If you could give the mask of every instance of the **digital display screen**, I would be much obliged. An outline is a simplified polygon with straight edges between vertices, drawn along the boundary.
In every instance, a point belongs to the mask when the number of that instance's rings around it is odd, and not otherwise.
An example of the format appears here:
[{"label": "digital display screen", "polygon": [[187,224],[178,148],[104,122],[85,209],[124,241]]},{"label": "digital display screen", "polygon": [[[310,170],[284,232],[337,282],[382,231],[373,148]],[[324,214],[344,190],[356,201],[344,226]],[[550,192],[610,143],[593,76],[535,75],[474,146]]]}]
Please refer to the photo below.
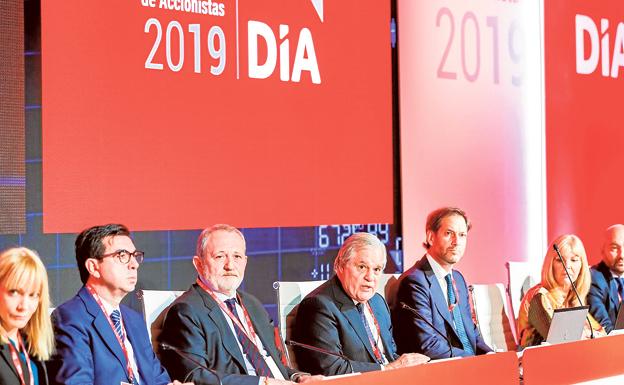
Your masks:
[{"label": "digital display screen", "polygon": [[26,232],[25,196],[26,186],[25,157],[24,77],[24,42],[23,1],[7,1],[2,4],[2,16],[0,20],[0,234],[20,234]]},{"label": "digital display screen", "polygon": [[76,232],[93,223],[122,222],[134,230],[181,230],[202,228],[213,223],[225,222],[239,227],[312,226],[340,223],[393,223],[392,112],[389,2],[350,0],[271,0],[175,1],[140,0],[86,1],[80,0],[42,1],[42,38],[43,222],[44,232]]}]

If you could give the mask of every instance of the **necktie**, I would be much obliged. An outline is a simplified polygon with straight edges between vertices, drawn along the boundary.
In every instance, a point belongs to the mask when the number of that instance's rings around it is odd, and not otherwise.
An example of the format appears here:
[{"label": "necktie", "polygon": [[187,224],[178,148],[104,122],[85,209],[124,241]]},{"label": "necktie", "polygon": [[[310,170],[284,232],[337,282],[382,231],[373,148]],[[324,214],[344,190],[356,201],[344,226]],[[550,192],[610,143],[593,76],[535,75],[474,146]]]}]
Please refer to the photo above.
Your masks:
[{"label": "necktie", "polygon": [[[262,355],[254,343],[249,338],[245,332],[241,330],[239,326],[234,323],[234,328],[236,332],[236,335],[243,349],[243,352],[255,370],[257,375],[267,377],[273,378],[271,371]],[[225,301],[228,308],[240,322],[240,319],[236,310],[236,299],[232,298]]]},{"label": "necktie", "polygon": [[624,278],[617,278],[618,288],[618,292],[620,297],[620,301],[624,300]]},{"label": "necktie", "polygon": [[451,273],[449,273],[445,278],[447,285],[447,292],[450,308],[452,305],[452,313],[455,325],[455,331],[456,331],[464,350],[474,355],[475,353],[470,342],[466,333],[460,309],[456,302],[457,298],[455,296]]},{"label": "necktie", "polygon": [[371,344],[376,358],[376,360],[379,364],[383,364],[382,358],[369,325],[364,312],[364,304],[358,303],[356,306],[357,308]]},{"label": "necktie", "polygon": [[115,329],[115,331],[120,338],[122,342],[126,339],[125,338],[121,322],[121,315],[119,309],[114,309],[110,316],[111,320]]}]

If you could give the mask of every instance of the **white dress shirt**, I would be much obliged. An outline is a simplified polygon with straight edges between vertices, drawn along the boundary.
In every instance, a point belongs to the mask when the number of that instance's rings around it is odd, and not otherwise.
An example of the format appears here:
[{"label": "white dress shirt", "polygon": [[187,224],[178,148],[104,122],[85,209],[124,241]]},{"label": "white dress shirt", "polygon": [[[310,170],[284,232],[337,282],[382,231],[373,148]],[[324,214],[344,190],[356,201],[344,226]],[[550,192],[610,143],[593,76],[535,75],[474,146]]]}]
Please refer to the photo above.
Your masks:
[{"label": "white dress shirt", "polygon": [[114,310],[118,310],[120,313],[120,317],[123,331],[125,336],[124,341],[124,345],[127,352],[131,367],[133,372],[134,378],[134,384],[139,384],[139,377],[140,377],[132,346],[125,330],[125,326],[121,312],[119,307],[115,307],[106,301],[104,298],[100,297],[101,299],[107,314],[106,315],[110,321],[110,316]]}]

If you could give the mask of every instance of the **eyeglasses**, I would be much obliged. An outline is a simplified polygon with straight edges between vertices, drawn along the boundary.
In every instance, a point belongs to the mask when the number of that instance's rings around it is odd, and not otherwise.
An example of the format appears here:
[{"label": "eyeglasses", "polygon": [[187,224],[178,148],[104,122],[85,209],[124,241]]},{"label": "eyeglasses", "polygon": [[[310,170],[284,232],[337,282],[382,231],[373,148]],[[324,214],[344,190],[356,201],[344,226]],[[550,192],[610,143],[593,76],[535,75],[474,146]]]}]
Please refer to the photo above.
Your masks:
[{"label": "eyeglasses", "polygon": [[110,253],[101,255],[97,258],[101,259],[107,257],[116,257],[120,263],[125,264],[129,263],[133,256],[138,264],[143,262],[145,252],[137,250],[133,252],[128,251],[123,249]]}]

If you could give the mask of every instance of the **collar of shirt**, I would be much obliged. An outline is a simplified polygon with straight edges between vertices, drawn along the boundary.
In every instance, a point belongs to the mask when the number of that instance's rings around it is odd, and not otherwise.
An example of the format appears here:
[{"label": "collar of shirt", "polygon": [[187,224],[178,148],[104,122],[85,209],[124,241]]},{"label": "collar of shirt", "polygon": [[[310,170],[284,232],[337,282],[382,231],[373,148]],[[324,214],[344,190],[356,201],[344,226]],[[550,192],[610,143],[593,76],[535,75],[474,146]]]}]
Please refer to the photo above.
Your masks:
[{"label": "collar of shirt", "polygon": [[452,270],[448,272],[442,268],[438,262],[430,255],[427,252],[426,257],[429,262],[435,275],[438,280],[444,280],[446,276],[450,273],[452,273]]},{"label": "collar of shirt", "polygon": [[111,304],[103,298],[101,296],[100,298],[102,303],[106,311],[106,315],[109,317],[114,310],[120,310],[119,306],[116,307]]},{"label": "collar of shirt", "polygon": [[618,278],[624,278],[624,274],[620,275],[617,274],[611,270],[610,270],[612,277],[620,279]]}]

